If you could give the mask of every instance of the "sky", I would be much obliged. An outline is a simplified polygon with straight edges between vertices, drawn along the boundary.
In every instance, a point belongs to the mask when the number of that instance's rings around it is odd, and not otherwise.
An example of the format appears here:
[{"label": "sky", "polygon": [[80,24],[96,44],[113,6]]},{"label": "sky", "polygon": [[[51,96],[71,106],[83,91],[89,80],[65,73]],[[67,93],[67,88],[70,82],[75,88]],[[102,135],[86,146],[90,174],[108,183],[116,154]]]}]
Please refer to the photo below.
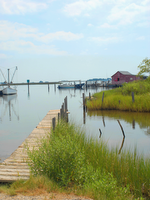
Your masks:
[{"label": "sky", "polygon": [[19,68],[15,74],[13,82],[25,82],[29,79],[31,82],[42,81],[79,80],[87,80],[93,78],[109,78],[118,71],[128,71],[133,74],[137,74],[139,70],[137,67],[142,61],[146,57],[150,58],[150,0],[62,0],[0,0],[0,68],[1,70],[0,79],[3,79],[2,72],[7,79],[7,69],[10,69],[10,76],[12,77],[16,66]]}]

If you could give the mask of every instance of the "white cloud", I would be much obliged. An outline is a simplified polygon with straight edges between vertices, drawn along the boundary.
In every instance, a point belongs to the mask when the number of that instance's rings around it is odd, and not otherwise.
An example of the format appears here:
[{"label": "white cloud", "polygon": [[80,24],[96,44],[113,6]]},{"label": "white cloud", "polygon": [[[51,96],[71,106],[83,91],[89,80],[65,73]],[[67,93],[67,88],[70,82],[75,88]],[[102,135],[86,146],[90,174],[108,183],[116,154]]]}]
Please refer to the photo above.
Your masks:
[{"label": "white cloud", "polygon": [[121,38],[117,37],[92,37],[88,39],[92,41],[100,44],[105,43],[114,43],[115,41],[115,43],[121,40]]},{"label": "white cloud", "polygon": [[[1,40],[0,46],[0,50],[5,51],[16,51],[20,53],[26,53],[24,52],[30,53],[54,55],[65,55],[68,53],[64,51],[57,50],[55,46],[49,45],[48,46],[49,43],[54,41],[55,40],[60,40],[69,42],[70,41],[74,40],[78,40],[84,37],[83,34],[76,34],[69,32],[60,31],[53,33],[44,34],[39,32],[38,29],[22,24],[16,23],[11,23],[7,21],[0,21],[0,42]],[[41,44],[36,44],[38,42]]]},{"label": "white cloud", "polygon": [[145,40],[145,36],[139,36],[141,37],[137,37],[136,40]]},{"label": "white cloud", "polygon": [[15,23],[11,23],[7,21],[2,20],[1,22],[0,20],[0,41],[2,41],[14,39],[23,38],[32,37],[36,37],[36,34],[38,30],[37,29],[30,26],[25,25],[23,24]]},{"label": "white cloud", "polygon": [[117,26],[108,24],[109,23],[105,23],[101,25],[100,28],[117,28]]},{"label": "white cloud", "polygon": [[70,32],[58,31],[59,32],[51,33],[50,33],[38,38],[39,41],[46,42],[57,40],[70,41],[74,40],[78,40],[84,37],[83,34],[75,34]]},{"label": "white cloud", "polygon": [[93,25],[89,23],[88,25],[89,27],[93,26]]},{"label": "white cloud", "polygon": [[46,34],[38,32],[38,29],[22,24],[16,23],[12,23],[5,21],[0,21],[0,41],[12,40],[26,38],[34,39],[36,41],[47,43],[51,42],[55,40],[60,40],[67,41],[78,40],[84,37],[83,34],[76,34],[69,32],[60,31]]},{"label": "white cloud", "polygon": [[4,59],[8,57],[6,54],[0,54],[0,59]]},{"label": "white cloud", "polygon": [[114,21],[118,22],[119,26],[120,25],[132,24],[133,22],[142,20],[143,16],[149,9],[146,5],[139,4],[133,3],[129,3],[131,4],[122,4],[116,5],[111,9],[111,13],[110,14],[107,18],[109,22],[114,22]]},{"label": "white cloud", "polygon": [[5,14],[21,14],[37,12],[37,11],[42,10],[47,8],[47,4],[46,3],[36,2],[28,0],[0,0],[0,13]]},{"label": "white cloud", "polygon": [[19,41],[9,41],[0,43],[0,50],[5,51],[13,51],[23,54],[34,54],[43,55],[41,54],[50,55],[67,55],[67,52],[63,51],[60,51],[55,48],[55,46],[43,45],[36,45],[29,41],[17,40]]},{"label": "white cloud", "polygon": [[[67,15],[72,16],[77,16],[81,15],[81,13],[90,11],[91,10],[96,8],[102,4],[101,1],[97,0],[92,0],[86,1],[80,0],[78,1],[77,1],[73,3],[67,4],[64,8],[63,10]],[[85,16],[89,16],[89,14],[87,13],[85,13]]]}]

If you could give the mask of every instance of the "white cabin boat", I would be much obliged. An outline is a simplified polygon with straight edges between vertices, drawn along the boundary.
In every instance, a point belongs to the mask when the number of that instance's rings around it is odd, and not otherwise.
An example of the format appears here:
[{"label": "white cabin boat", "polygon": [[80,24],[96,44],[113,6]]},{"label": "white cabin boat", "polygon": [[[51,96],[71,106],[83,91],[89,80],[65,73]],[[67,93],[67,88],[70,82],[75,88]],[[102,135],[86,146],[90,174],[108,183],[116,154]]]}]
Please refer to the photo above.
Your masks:
[{"label": "white cabin boat", "polygon": [[8,84],[3,74],[2,72],[2,74],[5,80],[5,85],[7,85],[7,87],[6,87],[1,91],[3,95],[12,95],[17,93],[17,90],[10,87],[10,83],[13,83],[12,82],[13,78],[15,73],[17,69],[17,66],[14,72],[12,77],[11,82],[9,82],[9,70],[11,69],[8,69]]},{"label": "white cabin boat", "polygon": [[12,95],[17,93],[17,90],[10,87],[7,87],[2,90],[3,95]]},{"label": "white cabin boat", "polygon": [[75,85],[73,84],[62,84],[58,85],[58,88],[61,89],[66,89],[75,88]]}]

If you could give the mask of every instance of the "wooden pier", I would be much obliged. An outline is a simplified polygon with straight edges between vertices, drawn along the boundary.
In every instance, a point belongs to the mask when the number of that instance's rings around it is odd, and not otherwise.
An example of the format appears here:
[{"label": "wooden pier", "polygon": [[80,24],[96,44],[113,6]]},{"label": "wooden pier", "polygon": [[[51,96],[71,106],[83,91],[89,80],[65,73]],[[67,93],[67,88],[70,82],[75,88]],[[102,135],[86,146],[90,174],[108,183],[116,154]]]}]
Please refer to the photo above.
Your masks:
[{"label": "wooden pier", "polygon": [[51,130],[52,124],[52,119],[55,118],[56,118],[56,122],[58,119],[58,113],[60,113],[60,110],[50,110],[40,123],[37,126],[26,139],[11,155],[10,157],[5,160],[3,161],[5,162],[0,163],[0,182],[12,182],[17,180],[20,179],[26,180],[30,178],[30,169],[27,162],[29,158],[28,159],[27,150],[27,145],[31,151],[33,148],[38,148],[39,143],[36,141],[40,139],[40,138],[44,138]]}]

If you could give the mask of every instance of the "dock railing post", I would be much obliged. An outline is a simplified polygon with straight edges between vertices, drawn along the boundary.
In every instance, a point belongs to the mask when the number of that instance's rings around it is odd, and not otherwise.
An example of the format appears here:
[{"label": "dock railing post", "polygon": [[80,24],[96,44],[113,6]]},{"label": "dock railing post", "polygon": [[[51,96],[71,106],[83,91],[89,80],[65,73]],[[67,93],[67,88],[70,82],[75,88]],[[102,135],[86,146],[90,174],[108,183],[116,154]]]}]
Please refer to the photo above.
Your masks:
[{"label": "dock railing post", "polygon": [[56,122],[56,118],[54,118],[56,117],[52,118],[52,122],[53,132],[55,130]]}]

